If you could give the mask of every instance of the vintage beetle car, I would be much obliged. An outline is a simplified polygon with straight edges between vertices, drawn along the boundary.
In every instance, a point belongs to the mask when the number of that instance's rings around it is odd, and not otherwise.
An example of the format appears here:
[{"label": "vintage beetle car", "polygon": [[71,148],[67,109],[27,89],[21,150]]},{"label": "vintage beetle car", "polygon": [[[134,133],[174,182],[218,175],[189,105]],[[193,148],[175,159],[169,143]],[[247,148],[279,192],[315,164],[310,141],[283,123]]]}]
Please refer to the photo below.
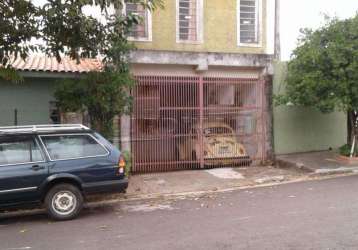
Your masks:
[{"label": "vintage beetle car", "polygon": [[191,136],[183,142],[179,143],[177,147],[178,149],[179,160],[184,161],[195,161],[201,159],[201,151],[203,154],[203,158],[206,165],[220,165],[237,164],[246,165],[251,164],[251,160],[242,144],[238,142],[237,138],[233,129],[227,124],[223,122],[218,122],[203,122],[203,145],[201,150],[199,131],[199,125],[197,124],[192,127],[191,132]]},{"label": "vintage beetle car", "polygon": [[86,196],[95,193],[124,192],[129,184],[125,174],[125,162],[119,150],[97,133],[82,125],[39,125],[37,126],[7,127],[0,127],[0,208],[17,207],[32,204],[42,204],[53,219],[61,220],[73,219],[80,213]]}]

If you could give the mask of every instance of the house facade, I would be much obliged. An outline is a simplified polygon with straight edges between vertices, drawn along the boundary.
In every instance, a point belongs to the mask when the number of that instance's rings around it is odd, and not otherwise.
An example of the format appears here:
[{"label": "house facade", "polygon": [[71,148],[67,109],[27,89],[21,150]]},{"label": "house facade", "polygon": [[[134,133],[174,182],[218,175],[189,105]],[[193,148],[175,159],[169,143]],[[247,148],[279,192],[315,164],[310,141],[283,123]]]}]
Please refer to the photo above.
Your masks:
[{"label": "house facade", "polygon": [[54,94],[57,84],[66,79],[79,79],[89,72],[101,70],[102,66],[100,61],[95,59],[82,59],[79,64],[74,60],[64,57],[60,63],[54,58],[47,57],[43,55],[31,55],[25,60],[18,58],[12,62],[12,67],[16,69],[23,78],[23,82],[19,83],[15,83],[0,79],[0,126],[28,125],[43,124],[51,124],[61,122],[60,115]]},{"label": "house facade", "polygon": [[[221,127],[231,128],[231,137],[244,147],[247,155],[254,161],[262,162],[269,159],[272,154],[271,90],[272,86],[275,6],[274,0],[164,0],[164,8],[158,9],[151,13],[142,9],[138,4],[126,4],[125,13],[134,13],[142,17],[143,22],[132,29],[130,39],[135,45],[137,49],[131,53],[131,71],[138,81],[134,93],[133,117],[121,117],[122,148],[131,149],[134,156],[134,172],[172,170],[186,168],[194,168],[213,165],[212,159],[207,157],[209,144],[205,133],[211,131],[217,137],[221,137]],[[213,146],[211,150],[216,151],[224,150]],[[223,165],[227,159],[222,153]]]},{"label": "house facade", "polygon": [[[133,160],[133,172],[148,172],[234,165],[244,166],[253,163],[261,163],[271,158],[273,150],[271,99],[273,67],[274,27],[274,0],[163,0],[164,8],[159,8],[152,13],[135,4],[126,4],[124,14],[132,12],[142,17],[143,22],[132,29],[130,39],[137,48],[130,54],[131,70],[137,82],[133,92],[133,111],[131,116],[122,116],[118,122],[115,143],[120,145],[122,150],[131,152]],[[87,72],[102,69],[98,60],[84,60],[78,65],[73,61],[65,59],[59,64],[55,59],[41,56],[31,56],[25,61],[20,60],[12,65],[25,77],[25,83],[18,85],[7,83],[1,83],[0,100],[0,125],[57,123],[59,118],[53,93],[57,82],[64,78],[79,78]]]}]

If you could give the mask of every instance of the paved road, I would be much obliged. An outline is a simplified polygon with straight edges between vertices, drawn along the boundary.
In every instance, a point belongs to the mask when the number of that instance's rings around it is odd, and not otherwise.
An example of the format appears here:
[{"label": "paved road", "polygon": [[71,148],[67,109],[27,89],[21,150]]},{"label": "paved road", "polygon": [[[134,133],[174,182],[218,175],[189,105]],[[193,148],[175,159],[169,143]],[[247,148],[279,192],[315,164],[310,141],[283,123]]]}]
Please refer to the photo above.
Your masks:
[{"label": "paved road", "polygon": [[49,221],[45,215],[13,217],[0,219],[0,249],[8,250],[45,249],[107,249],[154,249],[158,250],[179,249],[312,249],[358,249],[358,176],[352,176],[327,180],[289,184],[285,185],[224,193],[197,198],[187,198],[183,199],[130,202],[86,209],[80,218],[74,221],[56,223]]}]

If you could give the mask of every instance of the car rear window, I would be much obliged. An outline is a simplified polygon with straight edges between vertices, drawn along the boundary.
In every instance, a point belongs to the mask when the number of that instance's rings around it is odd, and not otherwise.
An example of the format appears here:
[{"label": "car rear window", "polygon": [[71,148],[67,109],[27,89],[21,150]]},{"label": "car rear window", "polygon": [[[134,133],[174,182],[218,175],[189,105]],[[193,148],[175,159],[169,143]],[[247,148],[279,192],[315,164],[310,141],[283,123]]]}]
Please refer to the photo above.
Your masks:
[{"label": "car rear window", "polygon": [[8,165],[19,164],[39,162],[44,160],[39,147],[32,137],[16,137],[14,138],[0,138],[0,165]]},{"label": "car rear window", "polygon": [[52,160],[57,160],[72,159],[90,157],[100,156],[104,156],[108,154],[108,151],[91,136],[82,134],[78,134],[74,135],[52,135],[40,136]]}]

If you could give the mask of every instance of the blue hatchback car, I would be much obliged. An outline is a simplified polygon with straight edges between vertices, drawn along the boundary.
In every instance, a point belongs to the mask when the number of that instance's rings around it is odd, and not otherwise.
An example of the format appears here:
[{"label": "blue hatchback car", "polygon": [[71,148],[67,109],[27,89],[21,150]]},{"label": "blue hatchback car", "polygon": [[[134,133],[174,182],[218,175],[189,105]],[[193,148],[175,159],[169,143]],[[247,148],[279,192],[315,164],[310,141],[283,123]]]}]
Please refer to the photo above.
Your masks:
[{"label": "blue hatchback car", "polygon": [[125,161],[119,150],[97,133],[82,125],[38,125],[34,126],[0,127],[0,208],[16,207],[28,204],[43,204],[51,218],[58,220],[67,220],[75,218],[81,211],[86,196],[91,194],[113,192],[125,192],[129,182],[125,176]]}]

